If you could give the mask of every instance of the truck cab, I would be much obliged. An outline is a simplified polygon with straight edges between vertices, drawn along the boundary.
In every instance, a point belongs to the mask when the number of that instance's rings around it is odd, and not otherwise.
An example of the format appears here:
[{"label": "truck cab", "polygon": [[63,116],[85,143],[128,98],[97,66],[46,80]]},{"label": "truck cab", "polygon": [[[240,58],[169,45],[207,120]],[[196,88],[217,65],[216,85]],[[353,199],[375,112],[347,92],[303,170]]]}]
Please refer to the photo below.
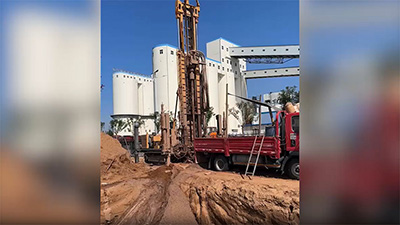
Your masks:
[{"label": "truck cab", "polygon": [[294,179],[299,179],[299,112],[289,113],[285,111],[279,111],[276,116],[275,124],[265,128],[265,136],[276,137],[279,143],[280,156],[278,161],[280,165],[280,171],[284,172]]},{"label": "truck cab", "polygon": [[293,178],[299,179],[299,173],[300,169],[299,164],[299,132],[300,128],[299,123],[299,116],[300,116],[298,112],[292,113],[287,113],[284,111],[280,111],[277,115],[277,123],[275,124],[277,131],[276,133],[281,143],[280,145],[281,149],[281,156],[280,160],[282,161],[281,166],[281,170]]}]

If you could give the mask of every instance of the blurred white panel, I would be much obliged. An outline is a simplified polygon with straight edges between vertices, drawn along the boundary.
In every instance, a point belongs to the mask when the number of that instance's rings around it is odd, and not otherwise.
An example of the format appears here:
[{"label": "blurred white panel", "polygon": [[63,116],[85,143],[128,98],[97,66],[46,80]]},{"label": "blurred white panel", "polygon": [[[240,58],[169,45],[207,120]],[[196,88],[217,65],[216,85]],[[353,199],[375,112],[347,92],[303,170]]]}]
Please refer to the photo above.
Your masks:
[{"label": "blurred white panel", "polygon": [[1,143],[2,149],[1,191],[2,223],[99,223],[99,184],[100,110],[100,1],[2,1],[0,6],[2,14],[1,40],[2,54],[2,79],[1,88],[6,96],[2,100],[1,130],[3,131]]}]

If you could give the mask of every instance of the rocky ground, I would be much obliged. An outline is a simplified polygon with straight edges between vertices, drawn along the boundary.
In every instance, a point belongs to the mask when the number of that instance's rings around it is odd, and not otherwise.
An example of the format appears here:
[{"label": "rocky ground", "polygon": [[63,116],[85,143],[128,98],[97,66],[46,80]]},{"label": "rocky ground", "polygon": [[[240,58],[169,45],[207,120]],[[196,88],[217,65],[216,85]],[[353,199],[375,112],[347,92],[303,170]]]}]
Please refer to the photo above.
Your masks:
[{"label": "rocky ground", "polygon": [[173,164],[169,166],[151,166],[142,162],[137,164],[133,163],[126,150],[122,148],[116,140],[102,133],[101,152],[101,224],[299,224],[299,182],[294,180],[256,176],[250,179],[233,172],[216,172],[204,169],[195,164]]}]

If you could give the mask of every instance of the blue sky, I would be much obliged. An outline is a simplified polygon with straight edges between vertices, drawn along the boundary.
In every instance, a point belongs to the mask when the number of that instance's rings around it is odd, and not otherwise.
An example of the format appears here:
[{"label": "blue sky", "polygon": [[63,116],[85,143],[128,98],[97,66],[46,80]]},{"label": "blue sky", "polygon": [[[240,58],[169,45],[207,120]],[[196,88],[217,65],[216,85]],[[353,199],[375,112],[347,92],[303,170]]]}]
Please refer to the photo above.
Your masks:
[{"label": "blue sky", "polygon": [[[152,74],[152,47],[161,44],[169,44],[177,46],[177,30],[175,16],[175,0],[153,1],[102,1],[101,10],[101,74],[102,82],[105,86],[102,92],[101,101],[101,121],[109,122],[112,111],[112,67],[145,74]],[[206,43],[221,37],[242,46],[299,44],[299,4],[298,0],[292,1],[211,1],[200,0],[199,37],[199,49],[206,54]],[[299,85],[299,77],[290,77],[286,78],[276,78],[248,80],[248,96],[253,96],[280,90],[287,86]],[[248,69],[294,66],[298,66],[300,60],[293,60],[283,65],[254,65],[248,64]],[[195,4],[195,0],[191,0],[191,4]]]}]

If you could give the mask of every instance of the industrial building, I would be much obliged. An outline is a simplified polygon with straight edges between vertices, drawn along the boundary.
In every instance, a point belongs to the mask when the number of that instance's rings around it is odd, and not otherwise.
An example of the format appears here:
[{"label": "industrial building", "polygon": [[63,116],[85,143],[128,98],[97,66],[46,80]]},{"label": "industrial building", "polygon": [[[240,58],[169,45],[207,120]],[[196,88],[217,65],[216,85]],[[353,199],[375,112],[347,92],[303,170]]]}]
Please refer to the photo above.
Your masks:
[{"label": "industrial building", "polygon": [[[262,101],[268,103],[270,103],[270,105],[274,106],[271,110],[272,117],[275,118],[277,111],[278,113],[277,109],[282,109],[283,107],[282,105],[278,103],[278,97],[280,92],[271,92],[266,94],[262,95]],[[255,105],[254,104],[256,115],[253,120],[253,124],[247,124],[245,125],[243,130],[244,130],[245,135],[256,135],[260,132],[258,132],[259,128],[259,119],[258,112],[259,114],[259,109],[260,108]],[[266,127],[271,125],[272,124],[270,112],[268,108],[266,107],[261,107],[261,134],[264,134],[265,128]]]},{"label": "industrial building", "polygon": [[[120,119],[125,121],[129,118],[132,118],[136,119],[140,117],[143,122],[139,128],[139,133],[144,134],[147,132],[151,133],[155,131],[154,119],[151,119],[154,112],[154,81],[152,77],[127,71],[119,70],[114,70],[113,75],[113,118]],[[118,135],[125,136],[132,136],[132,132],[128,129],[133,129],[128,127]]]},{"label": "industrial building", "polygon": [[[152,50],[153,70],[153,75],[142,75],[135,73],[119,70],[114,71],[113,76],[113,118],[127,119],[128,117],[141,118],[145,121],[138,131],[141,134],[156,132],[154,122],[150,117],[154,112],[160,112],[162,103],[164,106],[164,110],[173,113],[179,104],[177,97],[178,82],[177,65],[177,57],[176,55],[178,48],[168,44],[155,46]],[[286,59],[298,58],[299,54],[299,46],[272,46],[242,47],[222,38],[220,38],[207,43],[206,48],[206,65],[209,95],[209,104],[213,109],[213,113],[222,115],[225,110],[226,98],[226,84],[228,84],[228,92],[235,95],[246,97],[247,93],[246,79],[276,77],[295,76],[299,75],[299,67],[248,71],[246,69],[246,62],[261,63],[284,63]],[[241,134],[241,118],[240,113],[236,105],[239,99],[230,96],[228,99],[229,114],[228,119],[228,133],[232,135]],[[208,127],[216,127],[218,124],[214,115],[208,123]],[[127,129],[118,135],[132,135]]]},{"label": "industrial building", "polygon": [[[246,83],[242,75],[242,71],[246,70],[246,64],[244,60],[230,57],[229,50],[232,47],[236,47],[238,45],[221,38],[207,43],[207,54],[206,65],[209,94],[209,99],[210,107],[213,107],[213,113],[222,115],[225,110],[226,88],[226,84],[228,84],[228,93],[234,93],[238,95],[245,96],[247,92]],[[174,112],[176,104],[176,94],[178,86],[177,75],[177,69],[176,54],[177,48],[170,45],[160,45],[153,48],[153,71],[159,71],[152,76],[154,80],[155,94],[154,102],[156,111],[160,112],[161,104],[164,104],[164,109],[168,111]],[[229,116],[228,125],[229,123],[229,133],[238,133],[239,129],[239,122],[234,116]],[[236,99],[230,97],[228,101],[230,107],[236,107]],[[216,120],[214,115],[209,122],[209,127],[216,127]]]}]

